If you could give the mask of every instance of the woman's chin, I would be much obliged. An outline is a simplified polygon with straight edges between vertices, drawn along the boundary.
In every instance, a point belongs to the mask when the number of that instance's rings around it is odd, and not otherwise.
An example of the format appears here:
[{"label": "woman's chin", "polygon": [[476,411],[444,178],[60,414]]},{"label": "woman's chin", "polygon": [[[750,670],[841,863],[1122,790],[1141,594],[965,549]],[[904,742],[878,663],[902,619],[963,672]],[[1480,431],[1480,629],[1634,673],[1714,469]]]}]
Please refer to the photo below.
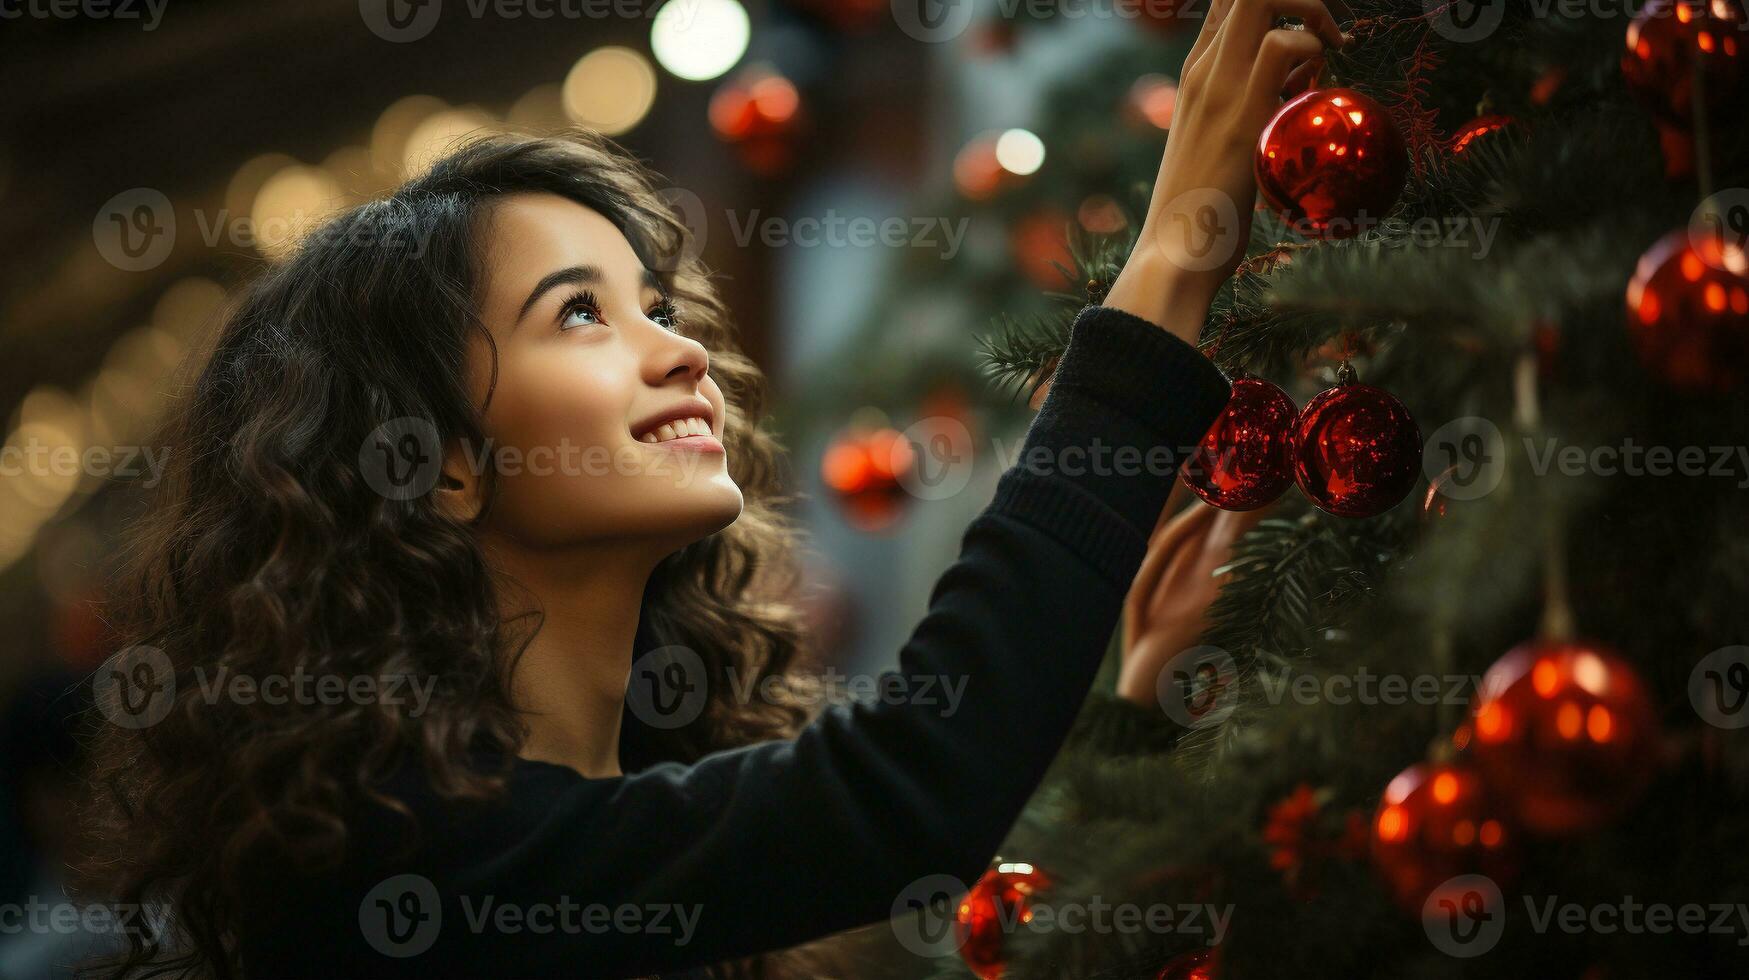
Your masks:
[{"label": "woman's chin", "polygon": [[732,525],[740,516],[744,508],[744,498],[738,486],[726,474],[688,489],[683,500],[676,500],[672,508],[667,509],[666,519],[662,523],[675,530],[676,548],[688,545],[718,532]]}]

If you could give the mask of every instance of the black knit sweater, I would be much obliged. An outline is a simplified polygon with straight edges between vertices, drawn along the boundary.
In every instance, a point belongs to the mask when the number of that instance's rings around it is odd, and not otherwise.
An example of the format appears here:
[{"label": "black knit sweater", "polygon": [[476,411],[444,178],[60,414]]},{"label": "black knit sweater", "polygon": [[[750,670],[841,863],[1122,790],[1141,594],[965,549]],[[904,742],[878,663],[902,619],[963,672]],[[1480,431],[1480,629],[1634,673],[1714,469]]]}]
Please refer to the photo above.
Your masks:
[{"label": "black knit sweater", "polygon": [[1229,385],[1203,355],[1152,323],[1115,309],[1083,310],[1016,464],[1001,477],[993,502],[965,531],[960,557],[937,582],[927,614],[900,653],[899,676],[965,685],[959,701],[883,698],[828,708],[795,738],[710,754],[694,764],[660,763],[613,778],[587,778],[561,766],[519,760],[499,803],[466,806],[442,802],[412,773],[387,786],[417,816],[417,827],[384,810],[358,819],[342,871],[319,875],[269,869],[245,882],[241,954],[248,977],[624,977],[670,972],[794,945],[887,917],[907,886],[930,874],[976,881],[1062,744],[1083,704],[1183,452],[1200,438],[1226,402]]}]

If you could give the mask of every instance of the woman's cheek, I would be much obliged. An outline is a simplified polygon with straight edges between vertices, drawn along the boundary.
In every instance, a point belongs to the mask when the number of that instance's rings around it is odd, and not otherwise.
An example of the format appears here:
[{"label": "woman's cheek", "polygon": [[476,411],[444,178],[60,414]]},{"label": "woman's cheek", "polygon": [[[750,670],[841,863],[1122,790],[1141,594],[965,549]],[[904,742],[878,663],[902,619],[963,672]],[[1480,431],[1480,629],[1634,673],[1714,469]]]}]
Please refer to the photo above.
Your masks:
[{"label": "woman's cheek", "polygon": [[625,483],[613,463],[617,456],[631,451],[628,386],[606,357],[587,358],[563,349],[522,353],[501,360],[497,388],[485,418],[497,477],[490,519],[506,536],[529,543],[562,544],[593,536],[609,529],[625,505],[618,488]]},{"label": "woman's cheek", "polygon": [[499,391],[505,400],[499,444],[528,450],[546,446],[544,451],[572,455],[582,451],[611,453],[630,440],[630,395],[623,373],[634,369],[628,365],[614,365],[612,356],[587,357],[586,352],[561,350],[519,355],[514,372],[504,370],[499,379]]}]

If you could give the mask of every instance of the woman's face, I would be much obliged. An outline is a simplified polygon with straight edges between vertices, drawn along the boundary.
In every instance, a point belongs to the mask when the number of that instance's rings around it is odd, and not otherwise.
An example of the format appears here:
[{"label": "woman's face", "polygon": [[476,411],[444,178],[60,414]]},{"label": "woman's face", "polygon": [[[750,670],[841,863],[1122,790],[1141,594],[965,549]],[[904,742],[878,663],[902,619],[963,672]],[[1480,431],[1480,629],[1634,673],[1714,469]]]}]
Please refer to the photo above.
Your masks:
[{"label": "woman's face", "polygon": [[[496,486],[485,524],[488,531],[519,546],[542,551],[591,544],[657,548],[663,555],[731,524],[742,510],[742,493],[729,474],[723,443],[725,402],[709,372],[707,350],[681,333],[686,311],[670,304],[618,228],[600,213],[554,194],[522,194],[505,197],[494,208],[487,225],[482,316],[497,345],[498,375],[483,424],[497,462]],[[472,378],[476,396],[484,400],[490,377],[490,353],[481,342],[474,352]],[[480,470],[481,447],[464,447],[469,472]]]}]

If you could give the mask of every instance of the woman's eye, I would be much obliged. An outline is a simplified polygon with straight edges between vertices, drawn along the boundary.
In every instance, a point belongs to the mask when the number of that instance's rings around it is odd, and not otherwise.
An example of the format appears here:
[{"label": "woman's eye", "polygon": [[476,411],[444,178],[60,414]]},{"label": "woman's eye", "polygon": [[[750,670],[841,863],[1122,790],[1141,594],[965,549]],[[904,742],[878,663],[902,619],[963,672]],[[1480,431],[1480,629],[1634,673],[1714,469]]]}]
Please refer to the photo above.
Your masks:
[{"label": "woman's eye", "polygon": [[568,302],[561,312],[560,330],[570,329],[579,326],[591,325],[602,322],[599,306],[591,299],[586,297],[579,297]]},{"label": "woman's eye", "polygon": [[672,304],[664,302],[655,307],[647,314],[650,320],[665,329],[672,331],[679,330],[679,319],[678,312]]}]

